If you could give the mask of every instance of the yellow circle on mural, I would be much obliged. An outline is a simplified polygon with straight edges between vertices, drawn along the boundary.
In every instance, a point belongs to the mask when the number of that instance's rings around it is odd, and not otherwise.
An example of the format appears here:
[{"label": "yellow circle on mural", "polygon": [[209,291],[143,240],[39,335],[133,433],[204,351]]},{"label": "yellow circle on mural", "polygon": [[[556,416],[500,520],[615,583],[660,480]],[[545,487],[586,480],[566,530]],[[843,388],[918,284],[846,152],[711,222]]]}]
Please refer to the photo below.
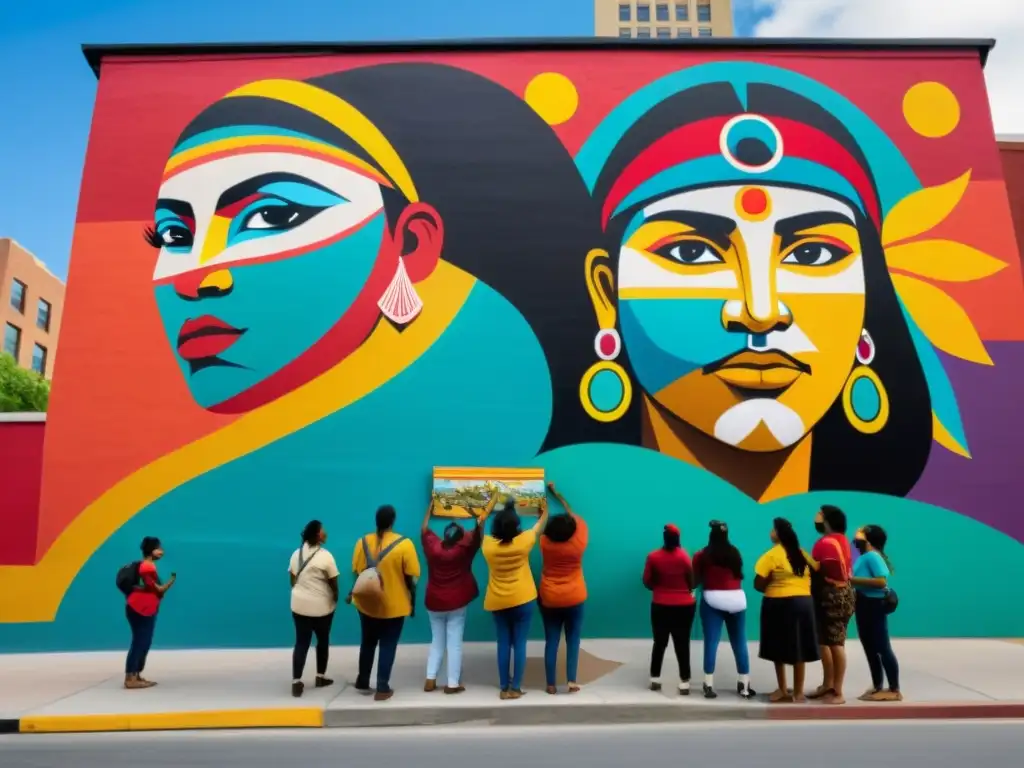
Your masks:
[{"label": "yellow circle on mural", "polygon": [[908,125],[918,134],[928,138],[942,138],[953,132],[960,120],[961,112],[959,103],[953,92],[946,86],[937,82],[922,82],[913,86],[906,92],[903,102],[903,112]]},{"label": "yellow circle on mural", "polygon": [[577,90],[570,79],[561,74],[548,72],[536,76],[528,84],[523,98],[549,125],[559,125],[569,120],[575,114],[579,101]]}]

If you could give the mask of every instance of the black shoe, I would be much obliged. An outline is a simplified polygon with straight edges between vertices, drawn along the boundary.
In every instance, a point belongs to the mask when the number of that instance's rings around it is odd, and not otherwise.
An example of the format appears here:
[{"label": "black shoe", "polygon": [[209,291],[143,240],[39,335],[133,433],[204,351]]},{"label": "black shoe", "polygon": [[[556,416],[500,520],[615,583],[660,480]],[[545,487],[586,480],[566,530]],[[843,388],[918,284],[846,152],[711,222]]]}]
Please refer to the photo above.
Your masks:
[{"label": "black shoe", "polygon": [[304,691],[304,683],[300,681],[298,682],[293,682],[291,688],[293,697],[297,698],[302,696]]},{"label": "black shoe", "polygon": [[703,687],[703,692],[704,698],[709,699],[717,699],[717,694],[711,686],[704,684]]},{"label": "black shoe", "polygon": [[757,694],[749,685],[746,686],[742,683],[737,683],[737,691],[739,696],[744,699],[754,699]]},{"label": "black shoe", "polygon": [[353,686],[354,690],[363,695],[368,695],[374,692],[374,689],[370,687],[369,683],[362,684],[357,680]]},{"label": "black shoe", "polygon": [[662,689],[662,683],[650,682],[650,691],[660,692]]},{"label": "black shoe", "polygon": [[331,686],[334,682],[333,680],[325,677],[317,676],[315,680],[315,688],[321,688]]}]

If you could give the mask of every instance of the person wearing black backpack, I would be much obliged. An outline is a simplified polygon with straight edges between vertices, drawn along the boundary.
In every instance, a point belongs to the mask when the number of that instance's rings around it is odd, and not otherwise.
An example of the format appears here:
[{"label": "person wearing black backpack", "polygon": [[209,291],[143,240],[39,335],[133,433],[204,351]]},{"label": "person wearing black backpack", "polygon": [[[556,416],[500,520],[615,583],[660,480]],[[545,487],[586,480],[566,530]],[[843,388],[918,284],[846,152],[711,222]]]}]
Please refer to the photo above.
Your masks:
[{"label": "person wearing black backpack", "polygon": [[292,696],[299,697],[305,692],[302,677],[312,639],[316,635],[316,671],[315,688],[328,687],[334,682],[326,677],[329,655],[330,633],[339,596],[338,576],[339,572],[333,555],[324,548],[328,535],[320,521],[312,520],[303,529],[301,546],[291,556],[289,566],[291,586],[291,609],[296,631],[296,641],[293,653],[292,668]]},{"label": "person wearing black backpack", "polygon": [[420,576],[420,565],[416,549],[412,541],[394,532],[396,512],[392,505],[383,505],[376,512],[376,530],[362,537],[355,543],[352,566],[355,582],[348,599],[358,608],[361,631],[361,641],[355,690],[367,694],[371,692],[370,679],[375,657],[379,647],[375,701],[386,701],[393,696],[390,679],[405,618],[414,615],[416,581]]},{"label": "person wearing black backpack", "polygon": [[[137,689],[152,687],[155,683],[142,677],[148,654],[152,644],[156,618],[163,597],[176,581],[176,574],[172,573],[168,582],[160,583],[155,563],[165,555],[160,540],[155,537],[145,537],[141,544],[143,559],[121,569],[117,579],[119,588],[126,593],[126,615],[131,631],[132,638],[126,661],[124,688]],[[130,579],[125,576],[135,577]]]}]

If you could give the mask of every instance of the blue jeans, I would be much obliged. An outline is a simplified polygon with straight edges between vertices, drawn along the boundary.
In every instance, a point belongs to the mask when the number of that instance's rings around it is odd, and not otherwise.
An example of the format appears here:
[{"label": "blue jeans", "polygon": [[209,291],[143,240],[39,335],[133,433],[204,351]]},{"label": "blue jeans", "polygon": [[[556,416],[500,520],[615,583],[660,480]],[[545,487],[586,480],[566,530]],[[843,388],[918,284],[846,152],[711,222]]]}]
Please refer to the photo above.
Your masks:
[{"label": "blue jeans", "polygon": [[384,619],[371,617],[360,611],[361,639],[358,666],[358,672],[355,688],[364,691],[370,688],[369,682],[373,667],[375,651],[377,653],[377,692],[384,693],[390,692],[390,678],[395,660],[399,641],[404,622],[404,617]]},{"label": "blue jeans", "polygon": [[559,608],[545,608],[542,604],[541,611],[545,633],[545,651],[544,655],[546,682],[548,686],[556,686],[556,670],[557,654],[563,630],[565,634],[567,648],[566,653],[567,683],[577,683],[579,653],[581,637],[584,602],[574,606]]},{"label": "blue jeans", "polygon": [[441,612],[428,612],[431,627],[432,639],[428,659],[426,676],[428,680],[436,680],[440,671],[442,662],[447,652],[447,677],[449,689],[460,686],[462,662],[462,648],[467,609],[464,607],[453,611]]},{"label": "blue jeans", "polygon": [[144,671],[146,660],[152,644],[155,626],[156,616],[143,616],[130,607],[126,605],[126,615],[131,631],[132,638],[126,661],[126,675],[139,675]]},{"label": "blue jeans", "polygon": [[873,688],[877,691],[881,691],[887,678],[890,690],[896,692],[900,691],[899,664],[892,648],[888,626],[888,615],[885,611],[884,599],[869,597],[858,591],[856,595],[855,620],[859,637],[869,664]]},{"label": "blue jeans", "polygon": [[526,665],[527,641],[534,609],[534,600],[525,604],[493,613],[497,634],[497,656],[500,690],[520,690]]},{"label": "blue jeans", "polygon": [[749,655],[745,631],[746,610],[735,613],[724,612],[712,607],[702,598],[700,604],[700,615],[704,639],[704,656],[703,665],[705,675],[711,675],[715,671],[717,652],[724,624],[728,632],[730,644],[732,648],[738,675],[748,675],[750,670]]}]

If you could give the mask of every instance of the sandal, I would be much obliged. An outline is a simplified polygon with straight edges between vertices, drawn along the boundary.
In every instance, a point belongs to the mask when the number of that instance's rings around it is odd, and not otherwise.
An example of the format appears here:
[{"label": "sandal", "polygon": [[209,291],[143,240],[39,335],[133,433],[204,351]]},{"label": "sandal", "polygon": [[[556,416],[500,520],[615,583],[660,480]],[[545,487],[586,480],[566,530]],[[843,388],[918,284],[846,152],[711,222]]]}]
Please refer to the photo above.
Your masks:
[{"label": "sandal", "polygon": [[568,693],[573,694],[577,693],[581,691],[581,686],[577,683],[571,681],[568,685]]},{"label": "sandal", "polygon": [[769,704],[789,704],[794,703],[794,698],[788,691],[784,692],[778,690],[769,695],[768,700]]},{"label": "sandal", "polygon": [[826,698],[835,695],[835,690],[830,687],[819,686],[814,692],[807,694],[807,698],[813,700],[825,699]]}]

